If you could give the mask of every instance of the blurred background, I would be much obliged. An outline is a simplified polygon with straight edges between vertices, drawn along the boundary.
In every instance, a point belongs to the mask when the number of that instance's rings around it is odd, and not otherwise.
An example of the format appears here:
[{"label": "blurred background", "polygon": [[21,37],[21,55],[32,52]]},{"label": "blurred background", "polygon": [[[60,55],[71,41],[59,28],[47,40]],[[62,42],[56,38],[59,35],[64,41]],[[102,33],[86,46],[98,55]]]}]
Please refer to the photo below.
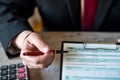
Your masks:
[{"label": "blurred background", "polygon": [[38,32],[42,31],[42,24],[43,26],[41,16],[40,17],[38,9],[39,8],[35,7],[33,16],[31,16],[28,20],[28,21],[34,30],[34,31]]}]

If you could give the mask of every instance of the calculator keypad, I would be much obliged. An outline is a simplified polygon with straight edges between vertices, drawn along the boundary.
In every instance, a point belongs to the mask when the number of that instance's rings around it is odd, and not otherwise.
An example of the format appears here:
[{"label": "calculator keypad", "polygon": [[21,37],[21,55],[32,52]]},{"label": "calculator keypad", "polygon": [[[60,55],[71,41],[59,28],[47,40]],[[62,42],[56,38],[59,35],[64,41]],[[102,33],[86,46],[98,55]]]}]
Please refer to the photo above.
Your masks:
[{"label": "calculator keypad", "polygon": [[5,65],[4,65],[0,67],[0,80],[29,80],[28,75],[28,71],[27,67],[22,64],[23,63],[21,63],[17,64]]}]

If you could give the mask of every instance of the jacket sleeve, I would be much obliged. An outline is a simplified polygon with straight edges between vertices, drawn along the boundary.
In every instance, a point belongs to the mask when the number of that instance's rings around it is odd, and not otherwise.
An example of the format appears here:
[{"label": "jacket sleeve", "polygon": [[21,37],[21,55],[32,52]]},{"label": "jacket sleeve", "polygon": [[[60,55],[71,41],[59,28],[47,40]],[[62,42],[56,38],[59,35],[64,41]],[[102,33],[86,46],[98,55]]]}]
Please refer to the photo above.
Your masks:
[{"label": "jacket sleeve", "polygon": [[33,12],[35,5],[35,0],[0,0],[0,42],[1,42],[3,47],[5,50],[6,51],[7,51],[7,47],[10,41],[21,32],[24,30],[32,30],[32,29],[28,23],[28,17],[30,17],[33,13]]}]

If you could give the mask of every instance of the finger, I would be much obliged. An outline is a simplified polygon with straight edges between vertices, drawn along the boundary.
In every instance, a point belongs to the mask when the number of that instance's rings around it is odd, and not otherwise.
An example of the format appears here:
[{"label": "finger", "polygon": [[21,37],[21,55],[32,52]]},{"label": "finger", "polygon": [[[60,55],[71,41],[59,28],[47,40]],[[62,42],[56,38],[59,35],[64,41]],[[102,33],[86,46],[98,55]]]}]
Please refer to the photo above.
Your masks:
[{"label": "finger", "polygon": [[47,61],[43,67],[46,68],[50,65],[51,65],[54,59],[54,57],[51,58]]},{"label": "finger", "polygon": [[51,65],[54,59],[52,58],[50,59],[45,63],[38,64],[30,63],[27,62],[27,65],[31,68],[37,68],[41,69],[42,68],[46,68],[50,65]]},{"label": "finger", "polygon": [[[38,63],[44,63],[45,62],[53,56],[55,56],[54,52],[52,51],[51,51],[47,54],[36,56],[31,56],[27,55],[29,56],[23,55],[24,51],[21,51],[21,53],[20,57],[24,59],[28,59],[26,60],[33,62],[37,64]],[[26,51],[27,51],[27,50],[26,49]],[[34,52],[33,51],[33,53],[34,53]]]},{"label": "finger", "polygon": [[38,51],[38,49],[32,44],[26,40],[25,40],[23,44],[22,50],[23,52],[32,51]]},{"label": "finger", "polygon": [[30,68],[46,68],[52,63],[53,59],[52,57],[51,59],[50,59],[45,63],[37,64],[30,62],[26,60],[23,60],[23,64],[29,67]]},{"label": "finger", "polygon": [[[44,64],[47,63],[48,65],[49,61],[51,64],[51,60],[52,62],[54,58],[54,54],[53,56],[49,56],[49,57],[45,59],[45,57],[41,56],[24,56],[23,54],[22,59],[24,63],[24,64],[28,66],[28,65],[35,66],[40,64]],[[48,66],[47,64],[46,66]],[[41,66],[42,68],[42,65]],[[44,65],[43,66],[44,68]],[[40,67],[40,66],[39,65],[39,67]]]},{"label": "finger", "polygon": [[23,64],[29,68],[40,68],[38,67],[34,64],[26,60],[22,60]]},{"label": "finger", "polygon": [[34,56],[24,56],[23,54],[22,59],[23,59],[35,64],[39,64],[46,63],[48,61],[50,60],[48,59],[54,58],[54,55],[50,56],[46,55]]},{"label": "finger", "polygon": [[[24,51],[22,49],[21,52],[20,57],[22,58],[24,65],[31,66],[29,67],[36,68],[45,68],[49,66],[52,62],[54,58],[55,54],[51,51],[51,52],[48,53],[50,54],[46,54],[37,56],[25,56],[23,55]],[[26,51],[27,51],[27,50],[26,49]],[[29,51],[30,51],[30,50],[29,49]]]},{"label": "finger", "polygon": [[[36,65],[39,65],[35,63],[30,61],[23,57],[22,60],[22,61],[24,65],[29,67],[30,68],[39,68],[41,67]],[[34,60],[33,59],[33,61],[34,61]]]},{"label": "finger", "polygon": [[[35,45],[39,50],[45,53],[49,53],[47,52],[51,49],[49,47],[44,41],[39,34],[35,33],[32,33],[28,38],[28,39],[30,43]],[[34,39],[33,37],[34,35]]]},{"label": "finger", "polygon": [[39,58],[35,60],[38,61],[38,63],[44,63],[49,60],[49,59],[54,58],[55,54],[52,53],[54,52],[51,52],[47,54],[42,55],[44,56],[39,56]]},{"label": "finger", "polygon": [[52,63],[54,59],[55,58],[51,58],[45,63],[36,65],[35,67],[40,68],[48,68]]}]

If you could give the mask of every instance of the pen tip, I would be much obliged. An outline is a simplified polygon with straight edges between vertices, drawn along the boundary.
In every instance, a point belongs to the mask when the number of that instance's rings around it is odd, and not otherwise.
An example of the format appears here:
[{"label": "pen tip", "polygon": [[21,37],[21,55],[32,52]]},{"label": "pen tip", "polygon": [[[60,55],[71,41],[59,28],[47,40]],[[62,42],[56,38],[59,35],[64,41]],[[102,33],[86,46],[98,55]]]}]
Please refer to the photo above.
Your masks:
[{"label": "pen tip", "polygon": [[59,54],[64,53],[68,53],[68,51],[62,51],[58,50],[58,51],[55,52],[57,53],[61,53]]}]

